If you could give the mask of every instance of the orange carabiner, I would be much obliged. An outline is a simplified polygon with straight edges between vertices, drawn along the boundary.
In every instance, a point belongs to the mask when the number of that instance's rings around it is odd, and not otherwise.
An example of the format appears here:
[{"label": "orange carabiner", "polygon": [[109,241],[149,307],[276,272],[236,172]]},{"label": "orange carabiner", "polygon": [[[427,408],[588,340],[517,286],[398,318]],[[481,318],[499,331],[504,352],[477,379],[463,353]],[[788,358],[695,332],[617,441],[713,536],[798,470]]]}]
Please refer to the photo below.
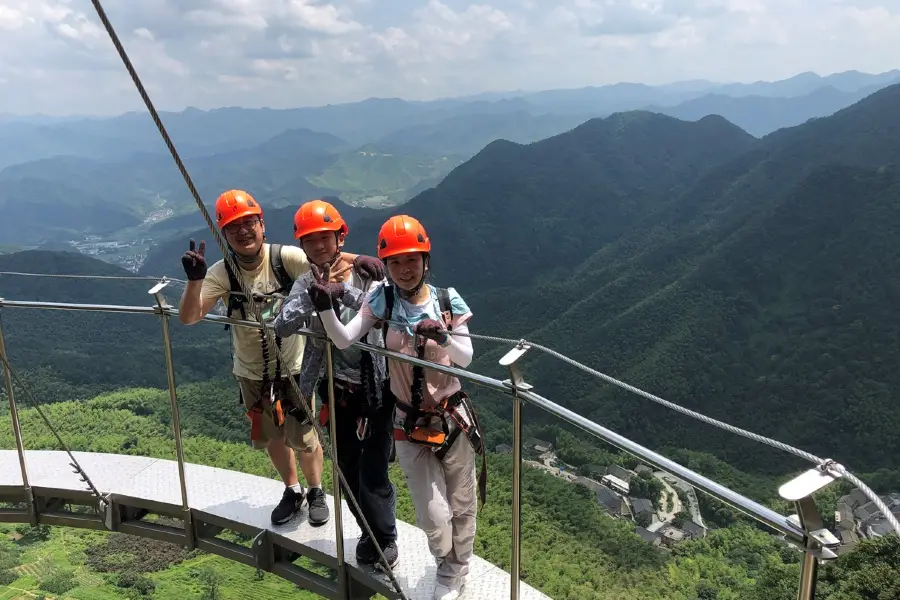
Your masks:
[{"label": "orange carabiner", "polygon": [[273,415],[273,419],[277,427],[280,427],[284,424],[285,420],[284,410],[283,409],[281,400],[279,399],[274,402],[272,406]]}]

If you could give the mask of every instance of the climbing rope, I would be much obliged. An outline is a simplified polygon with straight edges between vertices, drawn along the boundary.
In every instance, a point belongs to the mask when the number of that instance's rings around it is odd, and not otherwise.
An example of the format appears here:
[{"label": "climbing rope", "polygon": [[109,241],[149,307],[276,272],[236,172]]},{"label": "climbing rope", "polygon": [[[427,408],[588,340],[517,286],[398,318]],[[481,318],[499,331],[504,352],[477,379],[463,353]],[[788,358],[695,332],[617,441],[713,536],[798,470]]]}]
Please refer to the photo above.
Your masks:
[{"label": "climbing rope", "polygon": [[[228,251],[228,247],[210,216],[189,174],[157,111],[105,11],[100,0],[90,0],[134,83],[187,186],[223,255],[224,259],[235,273],[240,273],[239,267]],[[300,402],[309,421],[316,430],[325,453],[333,462],[340,481],[336,483],[343,486],[347,497],[353,505],[368,535],[373,541],[382,564],[399,596],[404,600],[408,599],[387,560],[381,547],[362,510],[337,462],[337,457],[331,455],[331,448],[324,443],[324,433],[316,418],[307,402]],[[283,363],[287,364],[280,348],[275,344],[272,332],[266,327],[257,304],[243,278],[238,277],[237,281],[249,306],[250,313],[261,326],[269,343],[275,350],[275,354]],[[304,398],[299,386],[292,376],[287,379],[299,398]]]}]

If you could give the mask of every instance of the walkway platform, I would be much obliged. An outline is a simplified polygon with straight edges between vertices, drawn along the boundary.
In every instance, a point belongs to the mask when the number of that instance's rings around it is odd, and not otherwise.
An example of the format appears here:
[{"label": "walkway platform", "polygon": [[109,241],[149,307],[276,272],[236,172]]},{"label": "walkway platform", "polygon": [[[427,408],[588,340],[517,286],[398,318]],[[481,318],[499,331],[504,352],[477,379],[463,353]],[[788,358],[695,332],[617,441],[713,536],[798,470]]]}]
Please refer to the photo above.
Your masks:
[{"label": "walkway platform", "polygon": [[[272,526],[269,515],[285,489],[281,482],[263,477],[189,463],[185,465],[190,513],[183,512],[176,461],[124,455],[80,452],[73,453],[98,490],[111,502],[104,515],[68,510],[66,506],[82,504],[96,507],[97,503],[70,464],[67,454],[61,451],[26,451],[26,464],[38,523],[124,532],[196,548],[266,570],[327,598],[369,598],[377,592],[388,598],[400,598],[385,575],[355,561],[355,547],[360,531],[345,501],[342,505],[346,586],[294,563],[298,555],[337,570],[334,514],[328,524],[315,528],[307,524],[305,507],[289,524]],[[428,550],[426,535],[413,525],[398,521],[400,562],[394,574],[410,600],[431,600],[435,579],[435,563]],[[462,600],[498,600],[510,597],[510,576],[503,569],[474,556]],[[28,504],[18,458],[15,450],[0,450],[0,502]],[[25,509],[0,509],[0,522],[31,522],[32,515]],[[253,543],[246,546],[215,537],[226,529],[252,537]],[[185,526],[173,527],[142,519],[150,513],[181,520]],[[523,600],[541,600],[549,598],[522,582],[519,597]],[[329,507],[333,509],[333,498],[328,496]]]}]

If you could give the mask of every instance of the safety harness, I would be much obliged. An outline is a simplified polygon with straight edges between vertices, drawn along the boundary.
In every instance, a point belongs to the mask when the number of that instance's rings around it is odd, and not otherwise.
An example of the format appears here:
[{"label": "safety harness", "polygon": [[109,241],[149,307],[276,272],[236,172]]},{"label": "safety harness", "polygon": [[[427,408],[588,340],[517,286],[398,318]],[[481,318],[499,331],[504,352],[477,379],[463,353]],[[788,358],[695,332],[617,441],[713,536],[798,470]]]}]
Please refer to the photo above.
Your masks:
[{"label": "safety harness", "polygon": [[[356,435],[358,440],[364,441],[370,438],[372,433],[370,422],[378,412],[382,411],[385,405],[384,394],[390,393],[387,372],[380,393],[376,384],[375,367],[375,359],[370,352],[361,349],[359,366],[361,385],[365,398],[365,403],[361,406],[355,402],[353,407],[356,411]],[[329,407],[327,402],[323,402],[320,409],[318,418],[321,426],[326,428],[329,418]],[[356,394],[356,386],[348,382],[338,383],[336,379],[335,387],[349,394]],[[348,405],[347,401],[343,399],[337,402],[345,409]],[[369,343],[368,332],[360,339],[364,343]],[[387,364],[384,369],[387,371]]]},{"label": "safety harness", "polygon": [[[431,410],[423,410],[421,406],[424,400],[424,368],[414,364],[411,388],[411,405],[396,399],[396,404],[406,412],[402,429],[394,429],[394,439],[424,445],[430,448],[440,461],[444,458],[460,434],[465,434],[476,454],[482,457],[482,465],[478,480],[479,498],[483,507],[486,500],[487,466],[484,440],[475,410],[470,398],[465,392],[459,391],[446,398]],[[443,321],[448,331],[452,331],[453,312],[448,290],[443,288],[435,288]],[[392,286],[385,286],[386,314],[382,327],[386,339],[394,304],[394,291]],[[424,360],[427,340],[422,336],[416,335],[416,353],[419,360]],[[440,420],[440,429],[430,426],[435,417]],[[427,425],[418,425],[420,419],[427,419]]]},{"label": "safety harness", "polygon": [[[260,439],[262,425],[261,418],[264,411],[270,410],[276,426],[280,426],[284,423],[285,413],[293,415],[298,421],[303,422],[308,419],[301,408],[290,404],[284,399],[284,385],[280,355],[282,338],[275,335],[275,341],[279,351],[276,355],[274,379],[269,375],[269,348],[264,329],[259,329],[261,352],[264,364],[259,396],[251,404],[240,394],[239,403],[244,405],[247,410],[247,416],[251,423],[251,441]],[[276,315],[282,299],[291,289],[293,280],[282,263],[282,244],[269,244],[269,264],[276,278],[278,286],[274,291],[266,293],[253,293],[253,299],[261,305],[261,315],[266,322]],[[235,311],[239,311],[242,320],[247,320],[246,306],[247,302],[238,279],[226,260],[225,267],[229,281],[229,294],[227,306],[227,315],[230,319]],[[229,330],[231,325],[226,324],[224,329]]]}]

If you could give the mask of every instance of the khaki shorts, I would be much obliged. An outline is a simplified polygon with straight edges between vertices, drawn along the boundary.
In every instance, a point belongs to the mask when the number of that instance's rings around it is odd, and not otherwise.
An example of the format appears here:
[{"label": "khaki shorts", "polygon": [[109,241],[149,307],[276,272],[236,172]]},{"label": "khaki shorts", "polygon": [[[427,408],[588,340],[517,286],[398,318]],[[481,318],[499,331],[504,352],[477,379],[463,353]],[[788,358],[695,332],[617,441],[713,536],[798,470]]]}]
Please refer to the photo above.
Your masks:
[{"label": "khaki shorts", "polygon": [[[310,422],[301,423],[290,414],[285,414],[285,423],[280,427],[276,426],[270,410],[264,410],[262,414],[260,435],[258,440],[252,440],[252,446],[256,449],[266,449],[272,440],[283,440],[286,445],[298,451],[307,453],[314,451],[320,446],[316,430]],[[236,376],[242,397],[245,402],[245,409],[255,403],[259,396],[263,381]],[[285,384],[285,396],[288,401],[300,407],[302,402],[293,387],[289,382]],[[314,416],[314,400],[310,398],[309,403],[310,409]]]}]

